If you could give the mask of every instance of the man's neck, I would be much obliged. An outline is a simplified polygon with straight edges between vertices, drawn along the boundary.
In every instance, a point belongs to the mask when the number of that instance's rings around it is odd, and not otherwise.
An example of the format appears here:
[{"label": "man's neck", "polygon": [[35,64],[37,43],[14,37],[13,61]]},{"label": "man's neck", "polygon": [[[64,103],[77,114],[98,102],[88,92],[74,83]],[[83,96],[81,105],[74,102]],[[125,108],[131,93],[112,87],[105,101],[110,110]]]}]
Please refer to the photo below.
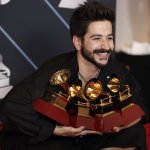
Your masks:
[{"label": "man's neck", "polygon": [[97,77],[100,71],[100,69],[95,65],[87,60],[79,53],[77,56],[78,63],[79,69],[79,74],[78,72],[79,78],[82,82],[87,82],[91,79]]}]

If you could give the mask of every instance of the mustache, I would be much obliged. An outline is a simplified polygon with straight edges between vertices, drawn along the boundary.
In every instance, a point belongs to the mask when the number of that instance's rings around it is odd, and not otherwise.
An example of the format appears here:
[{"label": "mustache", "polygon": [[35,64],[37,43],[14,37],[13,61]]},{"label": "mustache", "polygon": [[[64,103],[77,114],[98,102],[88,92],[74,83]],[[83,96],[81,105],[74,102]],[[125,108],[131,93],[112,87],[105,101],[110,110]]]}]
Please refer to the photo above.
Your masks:
[{"label": "mustache", "polygon": [[111,49],[108,50],[104,49],[96,49],[92,52],[96,54],[101,53],[112,53],[114,51]]}]

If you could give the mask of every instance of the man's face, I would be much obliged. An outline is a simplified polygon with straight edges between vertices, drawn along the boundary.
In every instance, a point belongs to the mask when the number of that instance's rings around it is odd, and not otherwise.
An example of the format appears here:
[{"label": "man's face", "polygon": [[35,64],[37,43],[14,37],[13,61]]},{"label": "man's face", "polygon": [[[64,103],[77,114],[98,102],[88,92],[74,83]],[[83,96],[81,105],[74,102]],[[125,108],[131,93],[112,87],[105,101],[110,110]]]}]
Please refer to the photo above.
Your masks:
[{"label": "man's face", "polygon": [[87,32],[84,36],[83,40],[81,43],[81,53],[84,58],[90,62],[100,67],[107,65],[109,57],[110,57],[112,50],[113,52],[114,47],[112,31],[112,25],[110,21],[106,21],[107,20],[103,21],[98,21],[90,23],[88,27]]}]

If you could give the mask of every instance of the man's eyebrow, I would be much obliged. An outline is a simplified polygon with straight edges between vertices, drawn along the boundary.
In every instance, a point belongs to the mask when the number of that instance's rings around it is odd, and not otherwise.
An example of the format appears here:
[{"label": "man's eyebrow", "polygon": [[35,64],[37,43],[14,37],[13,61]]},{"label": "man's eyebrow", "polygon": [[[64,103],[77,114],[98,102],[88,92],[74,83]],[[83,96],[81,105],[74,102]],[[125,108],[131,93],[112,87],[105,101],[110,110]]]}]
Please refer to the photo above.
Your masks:
[{"label": "man's eyebrow", "polygon": [[[102,37],[104,35],[98,34],[94,34],[90,36],[91,38],[96,37]],[[113,34],[109,34],[106,36],[113,36]]]}]

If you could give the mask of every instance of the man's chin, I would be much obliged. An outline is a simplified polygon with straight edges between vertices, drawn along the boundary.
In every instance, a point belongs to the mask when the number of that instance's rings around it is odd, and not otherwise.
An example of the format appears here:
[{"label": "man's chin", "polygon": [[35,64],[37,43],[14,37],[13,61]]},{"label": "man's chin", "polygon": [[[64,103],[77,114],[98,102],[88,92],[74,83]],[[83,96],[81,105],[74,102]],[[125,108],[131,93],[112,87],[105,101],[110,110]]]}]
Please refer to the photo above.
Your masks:
[{"label": "man's chin", "polygon": [[102,62],[97,62],[97,65],[100,67],[105,67],[108,63],[108,61],[104,61]]}]

